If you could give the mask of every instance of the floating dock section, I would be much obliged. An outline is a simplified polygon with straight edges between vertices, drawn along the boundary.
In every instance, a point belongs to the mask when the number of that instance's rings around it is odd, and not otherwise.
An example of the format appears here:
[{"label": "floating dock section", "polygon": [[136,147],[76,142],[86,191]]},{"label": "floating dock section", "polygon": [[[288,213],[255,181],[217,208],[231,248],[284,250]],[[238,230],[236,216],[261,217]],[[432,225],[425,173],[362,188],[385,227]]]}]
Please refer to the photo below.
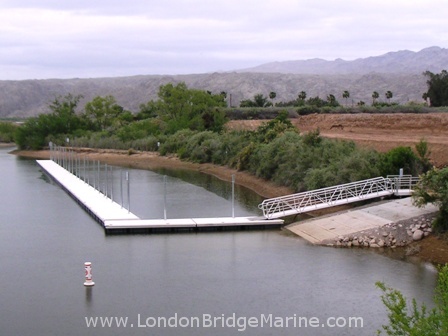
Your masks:
[{"label": "floating dock section", "polygon": [[104,227],[107,233],[173,232],[180,231],[220,231],[240,229],[256,229],[277,228],[283,225],[284,221],[281,219],[273,219],[269,220],[263,217],[237,217],[203,218],[167,219],[141,219],[81,179],[51,160],[36,160],[40,167],[54,180],[87,212],[98,222]]}]

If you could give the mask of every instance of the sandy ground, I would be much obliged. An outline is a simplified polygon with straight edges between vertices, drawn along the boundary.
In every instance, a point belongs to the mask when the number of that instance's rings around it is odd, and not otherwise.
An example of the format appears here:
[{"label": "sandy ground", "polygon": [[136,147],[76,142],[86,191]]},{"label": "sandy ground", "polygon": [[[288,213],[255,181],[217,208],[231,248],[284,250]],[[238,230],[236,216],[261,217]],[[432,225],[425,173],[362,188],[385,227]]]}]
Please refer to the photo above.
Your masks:
[{"label": "sandy ground", "polygon": [[[296,119],[292,119],[292,123],[302,132],[306,132],[318,129],[323,137],[351,140],[362,146],[375,149],[382,152],[387,151],[398,146],[408,146],[412,147],[422,139],[428,142],[431,153],[430,157],[434,165],[440,167],[448,165],[448,113],[407,114],[397,113],[393,114],[317,114],[302,116]],[[265,121],[255,120],[246,120],[244,121],[232,121],[228,123],[228,129],[255,129]]]},{"label": "sandy ground", "polygon": [[[383,152],[398,146],[408,146],[412,147],[423,138],[428,142],[431,153],[430,157],[433,164],[439,167],[448,166],[448,113],[410,114],[395,113],[397,114],[318,114],[303,116],[292,120],[293,124],[302,132],[319,129],[323,137],[351,140],[362,146],[372,148]],[[232,174],[236,174],[236,183],[242,185],[267,198],[288,194],[293,192],[287,188],[280,187],[271,182],[257,178],[249,174],[224,167],[207,164],[198,164],[187,162],[183,162],[174,157],[161,157],[157,153],[139,152],[129,156],[127,151],[79,149],[82,153],[90,158],[115,165],[144,169],[170,168],[181,169],[191,169],[213,175],[224,180],[230,181]],[[413,247],[415,251],[420,251],[415,255],[423,260],[437,263],[448,263],[448,235],[432,235],[419,242],[415,243]],[[232,121],[226,126],[230,129],[254,129],[266,121],[252,120],[245,121]],[[49,151],[20,151],[18,155],[35,158],[49,158]]]}]

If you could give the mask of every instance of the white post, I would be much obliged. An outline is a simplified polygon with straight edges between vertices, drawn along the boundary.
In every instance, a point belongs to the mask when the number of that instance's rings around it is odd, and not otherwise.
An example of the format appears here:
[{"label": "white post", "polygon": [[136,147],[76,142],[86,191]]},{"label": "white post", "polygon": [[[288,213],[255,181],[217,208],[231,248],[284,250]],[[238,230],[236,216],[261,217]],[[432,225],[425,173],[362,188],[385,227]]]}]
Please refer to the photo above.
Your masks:
[{"label": "white post", "polygon": [[401,181],[403,177],[403,168],[400,168],[399,171],[399,176],[398,189],[397,187],[398,191],[401,189]]},{"label": "white post", "polygon": [[166,196],[167,192],[167,179],[166,174],[163,178],[164,182],[164,218],[166,221],[167,217],[167,213],[166,200],[167,194]]},{"label": "white post", "polygon": [[234,189],[235,181],[235,174],[232,174],[232,218],[236,217],[235,216],[234,205],[235,187]]},{"label": "white post", "polygon": [[121,204],[121,208],[123,208],[123,172],[124,171],[120,170],[120,188]]},{"label": "white post", "polygon": [[95,283],[92,280],[92,271],[91,262],[86,262],[84,263],[85,267],[85,279],[84,286],[89,286],[87,287],[94,286]]},{"label": "white post", "polygon": [[113,186],[114,182],[114,173],[113,166],[110,167],[111,175],[111,192],[110,196],[112,203],[113,201],[113,196],[114,190]]},{"label": "white post", "polygon": [[106,162],[105,167],[105,196],[108,197],[108,167]]},{"label": "white post", "polygon": [[100,170],[100,161],[98,160],[97,174],[98,184],[97,182],[98,190],[101,194],[101,185]]},{"label": "white post", "polygon": [[128,213],[130,213],[130,207],[131,209],[130,200],[130,182],[129,173],[130,172],[126,171],[127,190],[128,204]]}]

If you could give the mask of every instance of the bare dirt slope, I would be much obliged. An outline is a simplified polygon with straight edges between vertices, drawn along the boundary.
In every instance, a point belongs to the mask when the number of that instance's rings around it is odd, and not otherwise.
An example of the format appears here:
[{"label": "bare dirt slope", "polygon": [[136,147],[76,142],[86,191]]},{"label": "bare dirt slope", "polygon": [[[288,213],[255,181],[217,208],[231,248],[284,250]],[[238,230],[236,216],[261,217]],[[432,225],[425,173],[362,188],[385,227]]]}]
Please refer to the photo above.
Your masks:
[{"label": "bare dirt slope", "polygon": [[[428,142],[431,153],[430,157],[434,165],[440,167],[448,165],[448,113],[429,113],[425,114],[396,113],[392,114],[317,114],[302,116],[291,120],[296,127],[302,132],[306,132],[318,129],[323,137],[351,140],[362,146],[371,148],[384,152],[398,146],[408,146],[412,147],[423,138]],[[228,122],[228,129],[255,129],[265,121],[255,120],[240,120]]]}]

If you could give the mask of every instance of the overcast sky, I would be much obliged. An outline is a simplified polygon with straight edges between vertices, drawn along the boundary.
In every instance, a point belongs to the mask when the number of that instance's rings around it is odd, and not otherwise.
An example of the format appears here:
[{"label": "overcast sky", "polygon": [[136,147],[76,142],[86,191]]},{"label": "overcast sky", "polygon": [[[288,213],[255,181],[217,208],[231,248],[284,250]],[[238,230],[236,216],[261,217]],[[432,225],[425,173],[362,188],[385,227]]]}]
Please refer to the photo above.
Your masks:
[{"label": "overcast sky", "polygon": [[448,0],[209,0],[0,0],[0,79],[25,79],[107,77],[146,74],[185,74],[227,71],[260,65],[267,62],[316,58],[350,60],[383,54],[390,51],[407,50],[417,51],[430,46],[448,47]]}]

